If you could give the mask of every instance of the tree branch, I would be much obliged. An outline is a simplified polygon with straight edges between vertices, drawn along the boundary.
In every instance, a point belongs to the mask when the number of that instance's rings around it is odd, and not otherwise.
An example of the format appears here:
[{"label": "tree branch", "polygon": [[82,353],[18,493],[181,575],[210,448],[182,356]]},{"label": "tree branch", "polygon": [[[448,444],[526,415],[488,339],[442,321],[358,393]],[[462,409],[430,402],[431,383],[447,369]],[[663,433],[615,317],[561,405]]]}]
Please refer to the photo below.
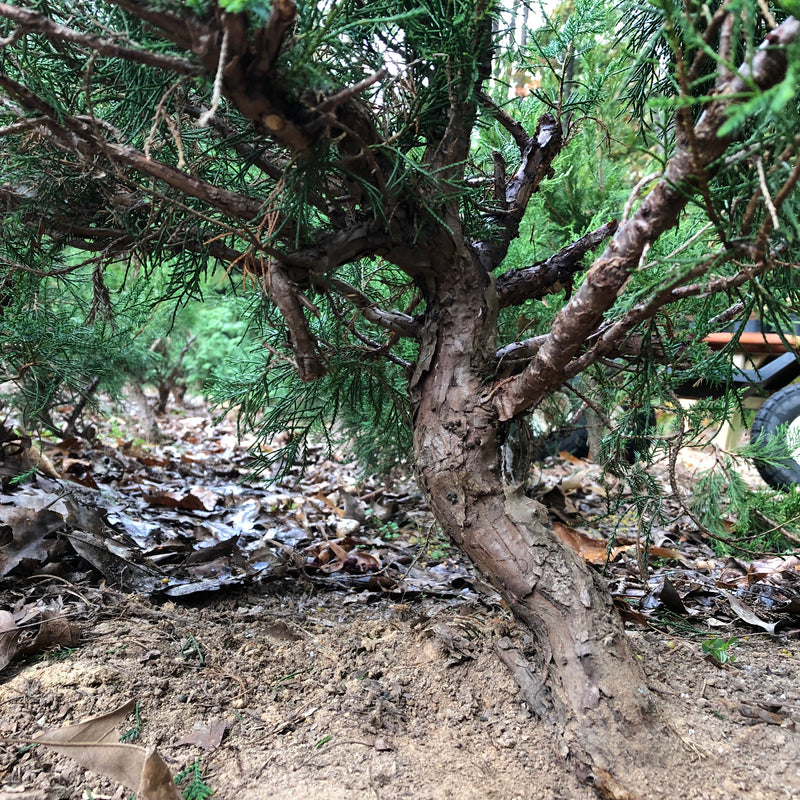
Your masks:
[{"label": "tree branch", "polygon": [[237,264],[244,273],[258,278],[262,287],[278,308],[286,323],[289,333],[289,341],[294,357],[294,365],[301,379],[306,383],[315,380],[326,374],[326,368],[319,355],[317,341],[310,328],[304,309],[313,307],[300,291],[298,286],[290,279],[283,265],[272,259],[265,263],[264,259],[247,252],[243,253],[227,246],[219,238],[210,243],[200,241],[198,236],[189,241],[185,240],[175,245],[198,252],[207,252],[214,257],[231,265]]},{"label": "tree branch", "polygon": [[692,131],[693,147],[682,137],[662,179],[644,200],[629,221],[621,226],[606,250],[590,269],[580,289],[558,314],[548,339],[522,374],[510,380],[490,394],[501,420],[508,420],[537,404],[547,393],[561,384],[565,377],[565,369],[623,290],[632,271],[636,269],[645,250],[664,232],[676,224],[680,213],[696,190],[705,171],[724,153],[732,138],[718,136],[730,106],[749,94],[748,89],[754,84],[763,90],[775,85],[784,78],[787,64],[785,46],[797,39],[800,26],[791,16],[769,35],[749,62],[741,66],[738,74],[732,76],[723,89],[708,105]]},{"label": "tree branch", "polygon": [[296,19],[296,7],[293,0],[272,0],[269,17],[266,25],[257,31],[254,38],[259,57],[249,68],[250,74],[254,76],[267,76],[273,66],[281,47],[286,33]]},{"label": "tree branch", "polygon": [[[680,285],[670,284],[656,293],[645,301],[636,305],[618,320],[605,326],[591,342],[590,348],[566,367],[565,377],[568,379],[577,375],[593,363],[619,350],[622,343],[641,322],[651,318],[662,308],[677,299],[676,291]],[[733,257],[732,253],[722,252],[697,265],[681,278],[678,284],[698,278],[705,274],[714,266]]]},{"label": "tree branch", "polygon": [[301,300],[299,289],[288,277],[286,273],[278,263],[273,261],[267,266],[266,287],[270,296],[280,311],[288,327],[291,345],[298,373],[302,381],[309,382],[321,377],[327,372],[317,352],[317,342],[311,331],[303,308],[305,304]]},{"label": "tree branch", "polygon": [[38,32],[53,42],[64,41],[81,46],[105,56],[114,57],[185,75],[195,75],[202,74],[203,70],[201,66],[185,59],[136,48],[121,46],[107,39],[85,34],[55,22],[42,14],[0,2],[0,16],[17,23],[23,31]]},{"label": "tree branch", "polygon": [[538,188],[542,180],[550,175],[552,162],[559,153],[563,142],[560,124],[548,113],[539,118],[535,136],[527,138],[519,170],[506,187],[502,214],[490,218],[494,226],[499,226],[499,236],[490,240],[473,243],[473,247],[483,268],[490,272],[500,264],[505,256],[511,243],[519,234],[519,228],[531,196]]},{"label": "tree branch", "polygon": [[331,310],[339,322],[360,342],[369,348],[364,354],[370,358],[383,357],[407,370],[413,365],[391,352],[391,348],[399,341],[399,336],[393,333],[387,342],[383,344],[372,339],[360,332],[356,327],[353,321],[348,322],[336,304],[331,294],[327,292],[327,297]]},{"label": "tree branch", "polygon": [[314,111],[321,113],[327,113],[354,98],[370,86],[384,79],[389,73],[387,68],[382,69],[361,81],[330,96],[315,106]]},{"label": "tree branch", "polygon": [[343,280],[332,277],[326,277],[324,283],[331,289],[335,290],[356,308],[366,320],[385,329],[404,337],[417,338],[421,331],[421,325],[412,317],[396,310],[388,311],[377,308],[371,300],[360,290]]},{"label": "tree branch", "polygon": [[[332,130],[343,132],[344,136],[337,136],[336,145],[343,158],[345,170],[360,180],[376,186],[380,194],[387,195],[382,176],[392,174],[392,166],[384,155],[373,148],[383,142],[371,115],[354,97],[383,76],[383,70],[353,86],[335,93],[317,107],[288,89],[274,63],[296,13],[294,0],[278,0],[273,3],[267,25],[251,34],[246,13],[223,13],[218,10],[216,16],[207,22],[191,12],[178,13],[150,8],[138,0],[110,0],[125,10],[155,26],[170,41],[192,52],[199,58],[208,74],[217,75],[222,66],[222,93],[254,127],[256,131],[297,155],[306,156],[314,149],[322,133],[330,138]],[[336,215],[335,209],[324,207],[325,212],[331,214],[331,223],[342,228],[347,222],[345,214]],[[227,41],[226,64],[220,65],[222,40]]]},{"label": "tree branch", "polygon": [[[284,178],[291,161],[284,156],[267,157],[267,146],[260,147],[253,143],[241,140],[242,132],[238,130],[223,117],[216,113],[208,122],[208,127],[220,136],[224,144],[228,145],[237,154],[276,182]],[[346,223],[344,204],[339,198],[339,208],[318,193],[307,187],[307,199],[316,208],[330,217],[333,224],[338,228],[344,227]],[[209,110],[205,107],[187,103],[183,108],[184,112],[196,121]],[[350,208],[350,220],[355,213],[355,208]]]},{"label": "tree branch", "polygon": [[508,271],[497,278],[497,291],[500,307],[519,305],[527,300],[553,293],[565,286],[571,288],[575,273],[580,272],[582,258],[609,236],[616,232],[618,225],[617,220],[612,220],[597,229],[586,234],[576,241],[568,245],[544,261],[527,268]]},{"label": "tree branch", "polygon": [[143,153],[130,146],[114,143],[100,137],[96,128],[84,120],[61,113],[23,86],[0,72],[0,86],[26,108],[44,115],[41,124],[55,134],[67,149],[80,156],[85,157],[101,154],[112,160],[125,164],[160,180],[188,196],[198,199],[235,218],[248,220],[256,217],[263,207],[260,200],[223,189],[163,163],[149,158]]},{"label": "tree branch", "polygon": [[495,103],[485,92],[479,92],[478,98],[500,125],[505,128],[515,141],[520,150],[523,154],[528,145],[530,138],[522,124],[510,115],[502,108]]},{"label": "tree branch", "polygon": [[506,345],[497,351],[494,361],[494,374],[497,379],[502,379],[522,371],[536,354],[547,339],[548,335],[544,334]]},{"label": "tree branch", "polygon": [[[264,33],[251,39],[247,30],[247,14],[222,14],[205,22],[191,12],[177,13],[153,9],[136,0],[110,0],[126,11],[156,27],[167,39],[193,53],[199,58],[208,74],[217,75],[223,36],[223,26],[229,29],[228,63],[224,66],[224,94],[259,131],[296,153],[307,154],[312,150],[313,140],[303,129],[303,123],[294,118],[300,109],[284,93],[282,85],[277,76],[265,81],[265,64],[276,55],[283,41],[275,41],[274,33],[284,34],[288,26],[276,26],[268,39]],[[283,13],[294,13],[294,0],[280,0]]]}]

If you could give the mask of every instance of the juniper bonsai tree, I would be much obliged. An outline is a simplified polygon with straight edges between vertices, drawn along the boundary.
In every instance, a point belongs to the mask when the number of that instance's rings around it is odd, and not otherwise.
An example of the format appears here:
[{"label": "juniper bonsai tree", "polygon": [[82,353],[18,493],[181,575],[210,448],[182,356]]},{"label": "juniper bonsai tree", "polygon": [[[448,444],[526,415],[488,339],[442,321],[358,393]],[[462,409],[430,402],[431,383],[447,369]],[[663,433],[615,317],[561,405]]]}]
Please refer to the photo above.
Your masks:
[{"label": "juniper bonsai tree", "polygon": [[[676,750],[601,579],[554,536],[544,507],[524,494],[521,476],[507,462],[524,461],[525,415],[586,370],[628,370],[630,384],[644,395],[657,380],[667,388],[704,335],[767,305],[775,315],[798,303],[796,185],[798,177],[797,20],[763,2],[625,4],[620,14],[600,2],[577,4],[512,54],[508,15],[496,3],[451,0],[393,3],[382,0],[219,0],[37,0],[20,5],[1,4],[0,98],[4,236],[0,248],[3,326],[17,324],[38,287],[91,277],[96,313],[114,304],[104,278],[107,264],[128,264],[130,281],[168,263],[173,278],[163,296],[178,298],[195,291],[204,272],[219,266],[262,295],[263,361],[237,391],[251,421],[276,375],[290,368],[306,387],[324,386],[344,371],[357,391],[389,393],[389,410],[412,430],[414,470],[438,522],[499,591],[536,643],[525,695],[537,715],[557,729],[565,755],[607,797],[649,793],[636,770],[663,769]],[[569,160],[582,136],[592,136],[597,165]],[[312,388],[303,397],[309,417],[337,409]],[[535,232],[543,260],[525,262],[518,236]],[[6,378],[19,378],[29,368],[7,349],[3,355]],[[612,187],[603,167],[613,155],[625,166]],[[509,101],[508,75],[530,96]]]}]

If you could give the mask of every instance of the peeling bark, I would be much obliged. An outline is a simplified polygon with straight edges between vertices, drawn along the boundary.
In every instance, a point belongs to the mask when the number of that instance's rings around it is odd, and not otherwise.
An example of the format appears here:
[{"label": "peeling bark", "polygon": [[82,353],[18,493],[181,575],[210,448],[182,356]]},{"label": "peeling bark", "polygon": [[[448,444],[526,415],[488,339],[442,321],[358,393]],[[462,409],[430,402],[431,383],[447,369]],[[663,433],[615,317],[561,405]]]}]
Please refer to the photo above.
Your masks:
[{"label": "peeling bark", "polygon": [[[422,344],[426,367],[418,370],[412,385],[416,473],[439,523],[504,597],[517,618],[533,632],[537,644],[533,671],[519,671],[533,708],[560,736],[563,755],[572,761],[580,773],[610,797],[634,797],[620,784],[620,775],[628,779],[636,770],[635,754],[652,757],[651,744],[669,741],[659,721],[652,713],[652,702],[645,678],[629,648],[621,622],[600,577],[554,535],[544,507],[504,481],[501,464],[501,427],[491,402],[480,401],[485,392],[480,379],[491,363],[486,353],[493,341],[497,309],[494,285],[484,285],[481,268],[463,256],[450,262],[449,272],[441,270],[423,327]],[[643,745],[632,747],[631,736]]]},{"label": "peeling bark", "polygon": [[612,220],[565,247],[546,260],[527,268],[511,270],[498,277],[497,282],[498,299],[501,307],[523,304],[528,299],[541,297],[559,290],[565,286],[571,288],[576,273],[580,271],[582,258],[605,239],[615,233],[618,227],[617,220]]}]

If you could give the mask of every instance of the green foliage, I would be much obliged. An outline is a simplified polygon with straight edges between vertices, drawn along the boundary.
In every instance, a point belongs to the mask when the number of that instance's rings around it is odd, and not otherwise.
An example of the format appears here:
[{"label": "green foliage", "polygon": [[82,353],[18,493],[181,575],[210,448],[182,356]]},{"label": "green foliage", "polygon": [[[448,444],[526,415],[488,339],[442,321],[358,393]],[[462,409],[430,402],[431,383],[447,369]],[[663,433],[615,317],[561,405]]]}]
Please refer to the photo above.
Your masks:
[{"label": "green foliage", "polygon": [[69,659],[77,650],[77,648],[72,648],[63,646],[54,650],[48,651],[45,655],[46,660],[50,662],[61,662]]},{"label": "green foliage", "polygon": [[[335,441],[345,444],[365,468],[378,473],[390,470],[406,458],[410,450],[411,430],[407,395],[404,389],[405,374],[401,366],[381,358],[369,357],[366,348],[349,343],[333,315],[321,313],[315,320],[320,340],[327,342],[327,372],[321,379],[307,383],[301,381],[289,356],[284,353],[285,337],[277,320],[264,318],[260,334],[268,346],[254,347],[225,374],[219,374],[213,385],[213,395],[219,403],[232,403],[240,409],[240,425],[255,432],[258,441],[254,469],[257,474],[269,472],[274,479],[285,475],[295,464],[306,465],[311,447],[320,437],[331,447]],[[288,442],[274,449],[271,441],[277,434],[287,434]]]},{"label": "green foliage", "polygon": [[50,415],[56,405],[74,402],[81,397],[92,380],[98,377],[106,391],[115,392],[120,388],[127,372],[144,370],[151,359],[144,344],[136,341],[136,333],[144,319],[138,292],[121,297],[113,316],[108,301],[98,299],[96,270],[79,268],[70,272],[67,280],[8,271],[2,281],[5,301],[0,309],[4,335],[0,352],[0,404],[18,409],[25,427],[56,427]]},{"label": "green foliage", "polygon": [[736,658],[732,651],[738,644],[738,639],[734,638],[723,639],[723,638],[716,637],[702,642],[702,651],[715,662],[720,665],[734,662]]},{"label": "green foliage", "polygon": [[137,699],[135,706],[134,713],[135,719],[134,724],[120,735],[120,742],[126,743],[130,743],[137,740],[140,736],[141,732],[141,722],[139,708],[139,702]]},{"label": "green foliage", "polygon": [[190,301],[177,310],[166,304],[160,303],[147,328],[145,339],[152,351],[154,344],[163,342],[163,348],[157,346],[152,359],[148,364],[148,368],[140,377],[147,382],[155,383],[173,368],[178,367],[182,380],[193,390],[203,393],[210,391],[214,381],[230,377],[253,344],[250,340],[248,319],[254,298],[227,291],[219,293],[205,286],[205,299]]},{"label": "green foliage", "polygon": [[452,546],[450,541],[438,525],[432,524],[423,534],[413,538],[412,540],[418,547],[418,557],[430,563],[441,562],[451,555]]},{"label": "green foliage", "polygon": [[776,463],[787,457],[789,449],[785,438],[773,437],[770,441],[742,447],[736,454],[720,453],[712,467],[699,475],[690,500],[690,507],[714,537],[710,543],[719,554],[746,553],[754,555],[765,552],[781,552],[794,547],[794,543],[784,536],[784,531],[795,538],[800,532],[800,491],[783,492],[772,489],[753,489],[746,483],[736,466],[741,459],[757,457],[768,463]]},{"label": "green foliage", "polygon": [[200,758],[196,758],[192,765],[191,765],[176,775],[174,780],[176,785],[184,784],[182,791],[184,800],[206,800],[215,794],[214,790],[206,783],[207,775],[204,774],[200,764]]},{"label": "green foliage", "polygon": [[0,354],[0,404],[17,410],[26,429],[44,427],[56,432],[59,426],[53,415],[56,406],[72,406],[86,395],[95,380],[100,391],[116,395],[127,380],[156,384],[175,366],[188,338],[193,342],[183,356],[180,366],[184,380],[196,390],[203,390],[215,374],[225,375],[234,357],[240,355],[247,332],[245,317],[251,301],[202,281],[197,291],[209,293],[205,303],[193,299],[176,307],[170,300],[173,277],[168,265],[145,276],[132,276],[124,264],[82,265],[73,250],[63,252],[64,276],[51,269],[45,276],[9,271],[2,280],[4,301],[0,306],[4,334]]}]

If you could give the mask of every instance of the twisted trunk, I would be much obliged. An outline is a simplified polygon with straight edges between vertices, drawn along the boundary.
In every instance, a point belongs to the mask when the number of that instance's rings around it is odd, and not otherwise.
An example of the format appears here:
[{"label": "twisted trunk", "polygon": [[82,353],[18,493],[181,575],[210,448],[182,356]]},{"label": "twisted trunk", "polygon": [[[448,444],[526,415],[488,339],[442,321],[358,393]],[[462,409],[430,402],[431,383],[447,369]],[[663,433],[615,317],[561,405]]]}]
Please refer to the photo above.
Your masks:
[{"label": "twisted trunk", "polygon": [[562,754],[575,762],[576,769],[606,797],[632,797],[613,776],[630,783],[642,761],[663,766],[663,752],[656,758],[664,732],[652,710],[652,700],[642,672],[629,649],[623,627],[600,577],[554,536],[544,507],[504,480],[501,456],[502,427],[483,383],[492,363],[497,306],[493,280],[474,265],[467,251],[452,253],[452,263],[439,271],[429,301],[417,371],[412,380],[415,461],[418,477],[439,523],[503,596],[519,621],[530,629],[535,639],[534,676],[527,675],[523,689],[533,710],[559,732]]}]

